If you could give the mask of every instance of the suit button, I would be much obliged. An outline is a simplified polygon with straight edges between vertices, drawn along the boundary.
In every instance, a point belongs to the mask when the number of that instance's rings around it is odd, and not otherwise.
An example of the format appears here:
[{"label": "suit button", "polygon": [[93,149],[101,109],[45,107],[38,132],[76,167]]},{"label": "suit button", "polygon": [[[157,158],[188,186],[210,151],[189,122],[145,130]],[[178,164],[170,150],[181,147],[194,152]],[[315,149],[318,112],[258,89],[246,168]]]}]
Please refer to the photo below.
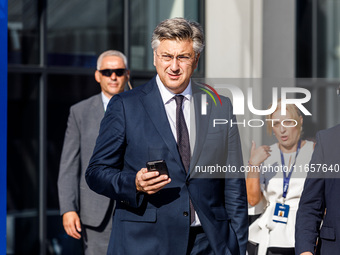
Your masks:
[{"label": "suit button", "polygon": [[187,211],[184,211],[183,214],[183,216],[187,217],[189,214]]},{"label": "suit button", "polygon": [[189,181],[186,181],[186,185],[189,186]]}]

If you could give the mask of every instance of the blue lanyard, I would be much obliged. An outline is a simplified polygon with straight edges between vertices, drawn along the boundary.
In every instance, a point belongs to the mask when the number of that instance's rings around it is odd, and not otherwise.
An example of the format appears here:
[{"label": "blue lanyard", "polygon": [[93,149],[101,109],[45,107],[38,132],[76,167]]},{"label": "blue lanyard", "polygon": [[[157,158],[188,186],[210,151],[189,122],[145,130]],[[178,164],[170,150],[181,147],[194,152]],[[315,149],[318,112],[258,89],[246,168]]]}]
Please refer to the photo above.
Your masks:
[{"label": "blue lanyard", "polygon": [[286,174],[285,167],[285,163],[283,154],[281,150],[280,151],[281,156],[281,160],[283,172],[284,177],[283,182],[283,198],[286,198],[289,185],[290,180],[293,170],[293,169],[295,165],[298,154],[300,150],[301,144],[301,138],[298,142],[297,149],[294,162],[291,167],[291,168],[288,173],[288,177]]}]

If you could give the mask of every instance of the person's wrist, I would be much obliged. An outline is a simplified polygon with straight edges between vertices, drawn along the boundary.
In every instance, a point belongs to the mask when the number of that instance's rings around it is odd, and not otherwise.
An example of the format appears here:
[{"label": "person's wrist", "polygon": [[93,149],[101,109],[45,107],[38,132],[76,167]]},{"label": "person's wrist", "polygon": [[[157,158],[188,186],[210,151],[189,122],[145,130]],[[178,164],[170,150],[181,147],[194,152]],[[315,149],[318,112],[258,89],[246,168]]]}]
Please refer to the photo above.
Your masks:
[{"label": "person's wrist", "polygon": [[248,166],[249,170],[248,177],[253,177],[257,178],[259,177],[260,169],[260,165],[253,164],[253,163],[250,159],[248,162]]},{"label": "person's wrist", "polygon": [[260,164],[253,163],[250,159],[248,162],[248,166],[253,167],[259,167]]}]

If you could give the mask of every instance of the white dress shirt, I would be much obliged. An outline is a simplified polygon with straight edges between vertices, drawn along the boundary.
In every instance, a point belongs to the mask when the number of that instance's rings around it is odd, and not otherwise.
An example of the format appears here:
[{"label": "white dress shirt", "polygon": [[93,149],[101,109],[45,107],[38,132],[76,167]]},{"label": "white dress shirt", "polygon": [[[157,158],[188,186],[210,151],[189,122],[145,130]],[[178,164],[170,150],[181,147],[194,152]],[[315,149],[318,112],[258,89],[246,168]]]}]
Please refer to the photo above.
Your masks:
[{"label": "white dress shirt", "polygon": [[[164,85],[160,79],[158,75],[157,74],[156,81],[157,85],[159,89],[165,108],[168,120],[170,124],[171,130],[176,141],[177,142],[176,119],[176,102],[174,98],[177,94],[175,94],[167,89]],[[190,103],[192,99],[192,92],[191,81],[190,81],[187,87],[182,93],[177,95],[183,95],[184,97],[182,105],[182,108],[189,135],[190,138]],[[201,224],[197,214],[195,210],[195,219],[191,226],[200,226]]]},{"label": "white dress shirt", "polygon": [[[165,108],[168,120],[170,124],[172,132],[177,143],[176,119],[176,102],[174,98],[177,94],[175,94],[167,89],[163,84],[160,79],[158,75],[157,74],[156,81],[159,89]],[[184,97],[182,105],[182,108],[189,135],[190,138],[190,102],[192,97],[191,82],[190,80],[189,84],[185,90],[180,94],[178,95],[183,95]]]},{"label": "white dress shirt", "polygon": [[108,103],[109,103],[110,99],[109,97],[108,99],[107,95],[106,97],[102,91],[101,94],[101,95],[104,108],[104,111],[106,111]]}]

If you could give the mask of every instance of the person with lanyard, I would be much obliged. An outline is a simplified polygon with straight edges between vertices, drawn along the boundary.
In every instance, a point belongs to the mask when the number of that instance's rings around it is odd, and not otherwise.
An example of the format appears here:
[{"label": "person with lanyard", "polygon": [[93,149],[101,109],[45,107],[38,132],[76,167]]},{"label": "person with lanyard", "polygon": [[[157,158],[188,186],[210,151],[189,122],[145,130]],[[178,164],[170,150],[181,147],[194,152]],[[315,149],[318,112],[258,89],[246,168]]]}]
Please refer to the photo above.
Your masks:
[{"label": "person with lanyard", "polygon": [[267,128],[269,134],[273,133],[278,142],[270,146],[264,145],[257,148],[255,142],[252,142],[251,153],[248,163],[249,171],[246,179],[247,193],[249,206],[254,207],[260,211],[260,216],[249,226],[249,241],[247,246],[248,254],[269,255],[295,254],[294,246],[295,242],[294,238],[296,214],[306,175],[304,168],[310,161],[314,146],[313,142],[307,141],[301,139],[303,119],[299,109],[294,105],[287,105],[285,115],[282,115],[281,100],[279,100],[275,111],[266,118],[272,120],[267,122]]}]

